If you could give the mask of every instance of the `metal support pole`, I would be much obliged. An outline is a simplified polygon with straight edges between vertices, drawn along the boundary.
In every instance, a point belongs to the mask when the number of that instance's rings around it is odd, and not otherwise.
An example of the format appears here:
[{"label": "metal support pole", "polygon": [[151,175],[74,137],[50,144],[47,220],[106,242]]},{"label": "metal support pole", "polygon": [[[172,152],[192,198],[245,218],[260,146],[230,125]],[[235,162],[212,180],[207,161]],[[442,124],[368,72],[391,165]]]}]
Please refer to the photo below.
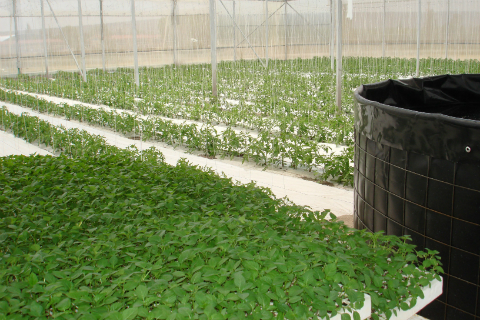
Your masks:
[{"label": "metal support pole", "polygon": [[135,0],[131,0],[131,5],[132,25],[133,44],[134,56],[134,73],[135,83],[137,87],[138,87],[140,83],[139,80],[138,59],[137,37],[136,26],[135,4]]},{"label": "metal support pole", "polygon": [[211,31],[210,29],[211,47],[211,57],[212,77],[212,95],[217,98],[217,66],[216,43],[216,0],[210,0],[210,25]]},{"label": "metal support pole", "polygon": [[233,13],[233,32],[234,50],[234,61],[236,61],[236,30],[235,23],[236,15],[235,4],[235,0],[233,0],[233,10],[232,15]]},{"label": "metal support pole", "polygon": [[18,32],[18,22],[16,6],[16,1],[18,0],[12,0],[13,2],[13,8],[14,26],[15,34],[16,54],[16,61],[17,73],[20,74],[21,74],[21,69],[20,54],[20,50]]},{"label": "metal support pole", "polygon": [[269,16],[268,15],[268,0],[265,0],[265,17],[266,19],[265,24],[266,28],[265,32],[266,39],[265,58],[266,62],[265,63],[266,67],[268,67],[268,59],[269,61],[268,53],[269,29],[268,20]]},{"label": "metal support pole", "polygon": [[421,29],[421,0],[418,0],[418,12],[417,31],[417,53],[416,72],[416,77],[419,77],[420,61],[420,45],[421,33],[420,35]]},{"label": "metal support pole", "polygon": [[101,35],[101,39],[102,59],[102,64],[103,70],[105,73],[106,69],[105,48],[104,33],[104,25],[103,6],[103,0],[99,0],[100,2],[100,23]]},{"label": "metal support pole", "polygon": [[287,7],[287,0],[285,0],[284,6],[285,14],[284,13],[285,17],[285,60],[287,60],[288,56],[288,44],[287,46],[288,38],[288,24]]},{"label": "metal support pole", "polygon": [[85,82],[87,81],[86,70],[85,51],[84,37],[83,30],[82,11],[81,4],[81,0],[78,0],[78,10],[79,24],[79,28],[81,47],[82,67],[82,73],[83,81]]},{"label": "metal support pole", "polygon": [[385,58],[385,54],[386,38],[386,29],[385,31],[386,23],[386,0],[384,0],[383,3],[383,26],[382,43],[382,57]]},{"label": "metal support pole", "polygon": [[342,28],[342,11],[343,9],[342,0],[338,0],[337,5],[337,54],[336,77],[336,102],[339,113],[342,109],[342,91],[341,93],[342,85]]},{"label": "metal support pole", "polygon": [[445,49],[445,59],[448,59],[448,48],[449,32],[450,14],[450,0],[447,0],[447,15],[446,28],[446,32]]},{"label": "metal support pole", "polygon": [[44,12],[44,0],[40,0],[41,4],[41,8],[42,24],[43,38],[44,50],[45,62],[45,66],[46,78],[49,78],[48,58],[48,51],[46,37],[45,19]]},{"label": "metal support pole", "polygon": [[177,0],[173,0],[172,18],[173,30],[173,53],[174,65],[177,65],[178,61],[177,52],[177,18],[176,14],[177,4]]},{"label": "metal support pole", "polygon": [[335,33],[334,20],[335,6],[335,2],[334,0],[330,0],[330,27],[331,34],[330,37],[330,48],[331,68],[333,72],[335,68],[335,56],[334,52],[335,40]]}]

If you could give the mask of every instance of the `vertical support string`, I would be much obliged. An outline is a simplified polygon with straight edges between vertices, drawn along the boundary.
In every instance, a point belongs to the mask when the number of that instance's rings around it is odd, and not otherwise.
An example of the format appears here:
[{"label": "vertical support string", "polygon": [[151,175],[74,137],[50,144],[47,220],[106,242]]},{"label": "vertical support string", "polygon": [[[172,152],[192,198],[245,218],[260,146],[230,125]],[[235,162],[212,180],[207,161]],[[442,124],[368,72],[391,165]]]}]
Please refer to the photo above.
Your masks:
[{"label": "vertical support string", "polygon": [[330,0],[330,48],[331,68],[333,72],[335,69],[335,53],[334,55],[335,38],[334,16],[335,10],[335,0]]},{"label": "vertical support string", "polygon": [[234,63],[236,60],[236,30],[235,23],[236,15],[235,4],[235,0],[233,0],[233,32],[234,50]]},{"label": "vertical support string", "polygon": [[100,2],[100,23],[101,35],[101,39],[102,59],[102,66],[104,73],[106,70],[106,66],[105,49],[104,30],[104,24],[103,5],[103,0],[99,0]]},{"label": "vertical support string", "polygon": [[212,79],[212,94],[216,99],[217,95],[217,67],[216,44],[216,0],[210,0],[210,27],[211,49],[211,57]]},{"label": "vertical support string", "polygon": [[136,26],[135,2],[135,0],[131,0],[131,6],[132,26],[133,43],[134,57],[134,73],[135,83],[137,87],[138,87],[140,83],[139,80],[138,59],[137,35]]},{"label": "vertical support string", "polygon": [[268,66],[268,59],[269,61],[268,52],[268,47],[269,35],[268,12],[268,0],[265,0],[265,32],[266,40],[265,57],[266,62],[265,64],[267,68]]},{"label": "vertical support string", "polygon": [[88,81],[87,80],[86,71],[86,65],[85,48],[84,37],[83,28],[82,9],[81,4],[81,0],[78,0],[78,9],[79,25],[79,29],[81,48],[82,68],[82,77],[84,82]]},{"label": "vertical support string", "polygon": [[46,37],[45,19],[44,12],[44,0],[40,0],[41,4],[41,11],[42,21],[43,41],[44,48],[45,66],[45,70],[46,78],[49,78],[48,58],[48,51]]},{"label": "vertical support string", "polygon": [[18,28],[18,21],[16,3],[17,0],[12,0],[13,2],[13,14],[15,38],[16,52],[16,62],[17,74],[19,75],[21,74],[21,70],[20,51],[19,41]]},{"label": "vertical support string", "polygon": [[342,0],[338,0],[337,5],[337,54],[336,77],[336,103],[339,113],[342,109],[342,70],[342,20],[342,11],[343,9]]},{"label": "vertical support string", "polygon": [[416,77],[419,77],[420,61],[420,47],[421,33],[420,35],[421,29],[421,0],[418,0],[418,12],[417,31],[417,50],[416,73]]}]

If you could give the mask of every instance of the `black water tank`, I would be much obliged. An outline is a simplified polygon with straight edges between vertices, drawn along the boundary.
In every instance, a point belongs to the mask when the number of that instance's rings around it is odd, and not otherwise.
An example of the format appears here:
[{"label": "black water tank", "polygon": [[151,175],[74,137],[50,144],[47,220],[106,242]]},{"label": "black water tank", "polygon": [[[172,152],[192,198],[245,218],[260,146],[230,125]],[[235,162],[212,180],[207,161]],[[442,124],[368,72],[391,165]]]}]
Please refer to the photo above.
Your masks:
[{"label": "black water tank", "polygon": [[405,80],[389,80],[379,83],[360,86],[355,92],[355,201],[354,224],[357,229],[367,229],[373,232],[384,231],[390,235],[410,235],[418,251],[427,248],[439,251],[445,272],[443,294],[422,311],[421,315],[433,320],[480,320],[480,120],[480,75],[447,75]]}]

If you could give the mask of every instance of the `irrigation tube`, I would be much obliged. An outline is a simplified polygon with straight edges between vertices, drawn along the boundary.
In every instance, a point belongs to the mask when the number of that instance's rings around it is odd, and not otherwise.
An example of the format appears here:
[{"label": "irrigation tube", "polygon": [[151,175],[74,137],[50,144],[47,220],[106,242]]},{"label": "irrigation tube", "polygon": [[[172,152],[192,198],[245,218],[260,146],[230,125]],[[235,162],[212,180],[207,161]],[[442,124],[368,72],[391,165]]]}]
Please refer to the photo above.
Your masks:
[{"label": "irrigation tube", "polygon": [[40,0],[41,4],[41,9],[42,23],[43,39],[44,49],[45,63],[45,67],[46,77],[49,78],[48,58],[48,52],[46,38],[45,22],[44,9],[44,1],[42,0]]},{"label": "irrigation tube", "polygon": [[46,0],[46,1],[49,6],[51,12],[58,27],[67,46],[72,56],[79,71],[83,78],[83,72],[80,67],[76,58],[67,40],[61,27],[50,3],[49,0]]},{"label": "irrigation tube", "polygon": [[210,34],[211,42],[211,57],[212,77],[212,95],[217,98],[217,67],[216,44],[216,0],[210,0],[210,28],[211,36]]},{"label": "irrigation tube", "polygon": [[135,83],[138,88],[139,85],[139,77],[138,62],[138,58],[137,37],[136,26],[135,5],[135,0],[131,0],[131,5],[132,25],[133,44],[134,54],[134,73]]},{"label": "irrigation tube", "polygon": [[78,8],[79,28],[81,47],[82,67],[82,77],[84,82],[88,81],[87,80],[86,73],[86,63],[84,37],[83,30],[82,11],[81,4],[81,0],[78,0]]},{"label": "irrigation tube", "polygon": [[416,72],[416,77],[419,77],[420,59],[420,41],[421,37],[420,33],[421,29],[421,0],[418,0],[418,12],[417,31],[417,53]]},{"label": "irrigation tube", "polygon": [[342,91],[341,93],[342,85],[342,20],[342,11],[343,9],[342,0],[338,0],[337,5],[337,54],[336,77],[336,102],[338,111],[342,111]]},{"label": "irrigation tube", "polygon": [[17,73],[20,74],[21,74],[21,68],[20,55],[20,51],[18,35],[18,20],[16,6],[16,1],[18,0],[12,0],[13,2],[13,8],[14,26],[15,34],[16,54],[16,59]]}]

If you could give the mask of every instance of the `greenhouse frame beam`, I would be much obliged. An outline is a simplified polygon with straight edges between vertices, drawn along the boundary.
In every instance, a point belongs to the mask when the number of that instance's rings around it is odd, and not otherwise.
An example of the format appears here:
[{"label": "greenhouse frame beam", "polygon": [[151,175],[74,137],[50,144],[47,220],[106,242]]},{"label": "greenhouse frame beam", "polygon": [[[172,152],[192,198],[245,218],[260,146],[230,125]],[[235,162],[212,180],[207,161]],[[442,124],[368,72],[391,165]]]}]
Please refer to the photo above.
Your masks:
[{"label": "greenhouse frame beam", "polygon": [[342,71],[342,8],[343,10],[342,0],[338,0],[337,5],[337,53],[336,76],[336,104],[339,112],[343,111],[342,110]]},{"label": "greenhouse frame beam", "polygon": [[420,51],[421,31],[421,0],[418,0],[418,12],[417,17],[418,15],[417,26],[417,43],[416,70],[416,77],[419,77],[420,61]]},{"label": "greenhouse frame beam", "polygon": [[41,6],[42,25],[43,39],[44,50],[45,62],[45,70],[46,78],[49,78],[48,57],[48,51],[46,37],[45,19],[44,10],[44,1],[42,0],[40,0]]},{"label": "greenhouse frame beam", "polygon": [[137,87],[140,85],[139,79],[138,60],[138,55],[137,38],[136,25],[135,4],[135,0],[131,0],[131,6],[132,26],[133,45],[134,55],[134,75],[135,83]]},{"label": "greenhouse frame beam", "polygon": [[84,82],[87,82],[86,71],[86,66],[85,47],[83,29],[82,13],[81,0],[78,0],[78,9],[79,27],[80,39],[81,47],[82,67],[82,77]]},{"label": "greenhouse frame beam", "polygon": [[45,0],[47,3],[53,16],[56,23],[69,50],[72,56],[79,71],[83,78],[83,72],[69,44],[61,27],[56,16],[50,3],[49,0]]},{"label": "greenhouse frame beam", "polygon": [[100,21],[101,39],[102,59],[102,67],[104,72],[106,71],[106,67],[105,50],[104,30],[104,23],[103,4],[103,0],[99,0],[100,8]]},{"label": "greenhouse frame beam", "polygon": [[[241,43],[246,40],[248,44],[256,56],[264,67],[266,68],[266,66],[255,50],[251,44],[248,40],[247,36],[245,36],[245,35],[236,22],[232,17],[230,13],[226,7],[225,6],[222,0],[219,0],[222,5],[227,13],[234,23],[236,27],[240,32],[244,38],[244,39]],[[210,16],[212,13],[213,12],[210,12]],[[211,1],[213,0],[209,0]]]},{"label": "greenhouse frame beam", "polygon": [[13,11],[14,29],[15,35],[16,55],[16,62],[17,74],[20,75],[21,71],[20,50],[18,32],[18,20],[16,6],[16,1],[18,0],[12,0],[13,6]]},{"label": "greenhouse frame beam", "polygon": [[216,99],[217,95],[217,65],[216,42],[216,0],[210,0],[210,27],[211,49],[211,57],[212,79],[212,94]]},{"label": "greenhouse frame beam", "polygon": [[[248,41],[247,42],[255,53],[256,53],[252,45],[249,43],[247,38],[248,38],[266,22],[264,21],[251,32],[246,36],[245,36],[237,24],[237,27],[240,31],[244,37],[244,40],[241,41],[238,45],[242,44],[245,41]],[[271,14],[270,14],[269,18],[271,18],[277,12],[281,9],[283,5],[281,6]],[[224,5],[223,4],[222,0],[220,0],[220,1],[224,7],[226,9]],[[258,55],[256,54],[256,56],[260,59]],[[228,9],[227,12],[228,14]]]}]

